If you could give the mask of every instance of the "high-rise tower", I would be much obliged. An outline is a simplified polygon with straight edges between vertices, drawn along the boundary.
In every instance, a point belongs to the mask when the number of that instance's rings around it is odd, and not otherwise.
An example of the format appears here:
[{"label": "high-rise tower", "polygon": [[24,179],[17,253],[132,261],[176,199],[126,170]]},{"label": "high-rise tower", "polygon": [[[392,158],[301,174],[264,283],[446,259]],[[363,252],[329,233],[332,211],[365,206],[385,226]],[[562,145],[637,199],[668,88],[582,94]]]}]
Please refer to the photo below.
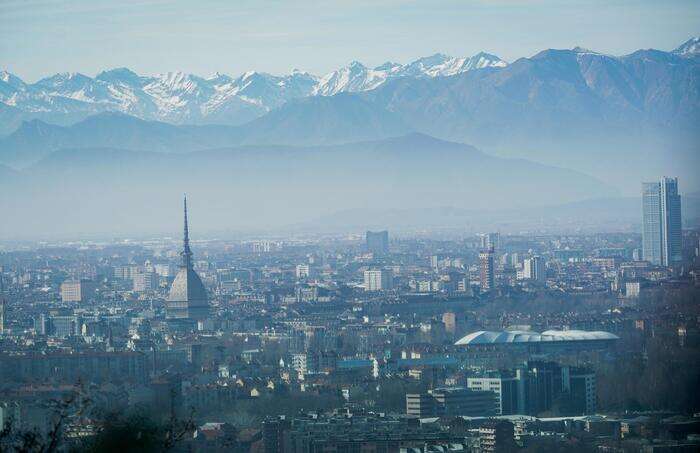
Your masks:
[{"label": "high-rise tower", "polygon": [[495,287],[494,253],[494,248],[488,248],[479,252],[480,270],[480,287],[482,292],[492,291]]},{"label": "high-rise tower", "polygon": [[4,291],[2,279],[2,275],[0,272],[0,334],[1,336],[4,332],[5,311],[5,307],[6,308],[4,296]]},{"label": "high-rise tower", "polygon": [[375,232],[369,231],[366,232],[366,247],[368,251],[376,255],[384,255],[388,254],[389,250],[389,240],[388,231],[384,230],[384,231]]},{"label": "high-rise tower", "polygon": [[185,196],[184,203],[184,227],[183,250],[181,253],[182,261],[178,272],[171,286],[166,306],[166,314],[168,319],[182,319],[201,320],[206,318],[209,313],[209,307],[207,299],[206,291],[200,277],[193,268],[192,259],[192,252],[190,248],[187,211],[187,202]]},{"label": "high-rise tower", "polygon": [[682,238],[681,223],[681,200],[678,191],[678,183],[677,178],[670,178],[664,177],[658,182],[642,183],[643,225],[643,253],[644,259],[656,265],[671,266],[678,264],[682,261],[682,253],[681,242]]}]

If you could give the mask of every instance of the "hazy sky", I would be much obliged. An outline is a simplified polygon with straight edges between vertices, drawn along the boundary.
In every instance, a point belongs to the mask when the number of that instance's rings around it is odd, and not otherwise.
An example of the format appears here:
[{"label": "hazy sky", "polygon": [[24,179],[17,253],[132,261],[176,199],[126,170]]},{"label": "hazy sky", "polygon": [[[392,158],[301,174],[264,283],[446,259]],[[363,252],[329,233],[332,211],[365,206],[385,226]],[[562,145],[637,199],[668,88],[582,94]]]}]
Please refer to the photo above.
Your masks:
[{"label": "hazy sky", "polygon": [[57,72],[76,71],[92,75],[103,69],[125,66],[144,74],[180,70],[205,75],[218,71],[234,75],[250,69],[282,74],[296,68],[322,74],[356,59],[373,66],[389,60],[402,62],[439,51],[460,57],[484,50],[511,61],[522,56],[529,56],[544,48],[570,48],[577,45],[613,54],[623,54],[641,48],[672,49],[692,36],[700,34],[700,0],[579,1],[497,0],[427,1],[369,0],[336,1],[156,0],[83,0],[69,1],[47,0],[0,0],[0,66],[29,81]]}]

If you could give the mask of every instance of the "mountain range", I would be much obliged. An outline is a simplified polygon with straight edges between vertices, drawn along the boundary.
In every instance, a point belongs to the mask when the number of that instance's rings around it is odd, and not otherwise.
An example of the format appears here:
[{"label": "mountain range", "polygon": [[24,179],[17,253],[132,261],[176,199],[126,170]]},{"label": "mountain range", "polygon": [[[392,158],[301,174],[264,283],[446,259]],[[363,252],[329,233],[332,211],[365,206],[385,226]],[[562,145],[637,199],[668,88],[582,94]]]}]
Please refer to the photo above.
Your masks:
[{"label": "mountain range", "polygon": [[198,125],[177,125],[155,121],[147,121],[121,113],[111,112],[100,113],[68,126],[50,124],[37,119],[23,122],[17,130],[8,136],[0,138],[0,162],[17,167],[27,166],[63,148],[84,148],[107,147],[127,150],[180,153],[248,144],[257,145],[283,144],[288,145],[321,145],[345,143],[385,138],[407,134],[413,130],[394,114],[360,98],[342,93],[331,97],[317,96],[291,101],[275,110],[242,126]]},{"label": "mountain range", "polygon": [[[485,67],[503,67],[507,63],[494,55],[481,53],[469,58],[455,58],[440,54],[422,58],[405,65],[388,62],[375,68],[369,68],[356,61],[321,77],[297,70],[283,76],[251,71],[234,78],[219,72],[207,78],[181,72],[170,72],[152,76],[141,76],[126,68],[119,68],[101,72],[94,78],[78,73],[60,73],[29,84],[7,71],[0,72],[0,102],[16,109],[17,117],[23,119],[37,118],[64,124],[85,116],[106,111],[116,111],[149,120],[156,120],[179,124],[217,124],[238,125],[259,117],[293,99],[319,95],[327,96],[347,92],[359,92],[376,88],[389,80],[402,77],[429,78],[454,75]],[[6,125],[0,132],[8,133],[17,121]]]},{"label": "mountain range", "polygon": [[[669,52],[642,49],[620,58],[579,48],[568,50],[549,50],[509,63],[486,53],[462,60],[437,54],[405,65],[385,64],[371,70],[356,62],[320,78],[298,71],[283,77],[251,72],[234,79],[220,74],[206,79],[180,73],[145,78],[125,69],[103,72],[93,79],[78,74],[53,76],[30,85],[5,72],[0,79],[0,118],[6,129],[16,123],[17,130],[0,142],[0,162],[10,166],[25,165],[60,147],[105,146],[154,151],[191,151],[203,148],[247,144],[320,145],[386,138],[416,131],[446,140],[471,144],[495,155],[527,159],[581,171],[614,183],[625,190],[636,189],[640,180],[664,174],[679,175],[692,191],[700,188],[700,182],[691,168],[699,168],[700,116],[700,63],[698,37]],[[84,120],[89,114],[105,110],[147,120],[152,133],[136,134],[133,128],[108,131],[103,121]],[[71,140],[55,125],[67,125],[75,131]],[[112,133],[112,140],[94,141],[94,136]],[[212,122],[204,130],[193,127]],[[30,116],[37,121],[21,122]]]},{"label": "mountain range", "polygon": [[640,182],[664,175],[679,176],[682,193],[700,190],[700,127],[700,40],[695,37],[672,51],[640,50],[624,56],[612,56],[584,49],[546,50],[508,64],[488,53],[461,59],[438,55],[403,65],[389,63],[370,69],[356,62],[320,78],[298,70],[284,77],[252,72],[234,78],[220,74],[205,79],[177,72],[149,78],[125,69],[106,71],[93,78],[77,74],[57,75],[29,85],[7,72],[0,76],[0,123],[9,132],[0,139],[0,190],[18,196],[6,197],[1,208],[15,212],[18,232],[33,210],[55,225],[62,206],[79,200],[81,212],[93,213],[94,225],[118,222],[119,210],[145,203],[140,213],[147,218],[167,204],[172,193],[196,187],[219,216],[212,224],[223,226],[241,212],[255,225],[267,222],[299,222],[345,209],[436,209],[445,205],[464,210],[539,207],[619,195],[636,196]]},{"label": "mountain range", "polygon": [[[241,125],[293,100],[312,96],[371,91],[384,86],[390,81],[401,80],[398,85],[412,84],[411,90],[424,85],[427,79],[441,79],[430,85],[440,86],[444,80],[485,68],[496,68],[502,71],[477,71],[483,84],[484,74],[495,73],[493,86],[499,87],[502,95],[514,94],[518,83],[532,83],[540,91],[529,94],[541,97],[536,101],[552,101],[542,97],[550,86],[537,79],[554,78],[571,83],[581,82],[583,87],[575,87],[569,95],[584,94],[589,90],[604,98],[618,108],[631,107],[645,109],[648,103],[663,101],[664,110],[657,114],[664,121],[666,112],[684,100],[656,99],[654,89],[661,88],[675,77],[687,77],[685,65],[695,66],[700,52],[699,38],[693,38],[671,52],[642,50],[619,58],[578,48],[568,51],[545,50],[531,58],[521,58],[510,64],[496,56],[483,52],[468,58],[456,58],[441,54],[420,58],[408,64],[386,63],[371,69],[356,61],[321,77],[297,69],[282,77],[252,70],[237,77],[217,73],[207,78],[182,72],[170,72],[152,76],[139,75],[125,67],[104,71],[93,78],[80,73],[59,73],[29,84],[7,71],[0,71],[0,118],[4,119],[0,134],[7,134],[16,128],[21,120],[42,119],[54,124],[69,124],[92,114],[108,111],[120,112],[148,120],[155,120],[177,124],[212,124]],[[462,89],[456,93],[458,100],[467,94],[475,109],[486,96],[492,102],[495,93],[472,90],[466,93]],[[454,80],[442,89],[456,89]],[[425,97],[426,93],[417,92],[417,98]],[[454,113],[449,110],[442,115]]]}]

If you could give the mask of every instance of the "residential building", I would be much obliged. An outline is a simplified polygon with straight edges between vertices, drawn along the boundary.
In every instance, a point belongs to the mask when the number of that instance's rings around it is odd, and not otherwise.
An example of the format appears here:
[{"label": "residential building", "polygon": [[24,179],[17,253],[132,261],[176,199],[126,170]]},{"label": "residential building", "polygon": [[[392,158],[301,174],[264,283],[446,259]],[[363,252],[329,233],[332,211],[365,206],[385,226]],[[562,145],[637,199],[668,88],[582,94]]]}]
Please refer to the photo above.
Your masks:
[{"label": "residential building", "polygon": [[488,248],[479,253],[480,273],[480,287],[482,292],[487,292],[493,290],[495,287],[494,253],[494,248]]},{"label": "residential building", "polygon": [[392,288],[392,281],[393,279],[390,271],[382,269],[371,269],[364,271],[364,287],[366,291],[384,291]]},{"label": "residential building", "polygon": [[295,270],[295,274],[297,279],[301,279],[308,278],[309,276],[309,265],[307,264],[298,264]]},{"label": "residential building", "polygon": [[538,256],[534,256],[525,260],[523,268],[523,278],[529,280],[540,282],[544,282],[546,279],[546,270],[545,263],[543,258]]},{"label": "residential building", "polygon": [[134,275],[133,280],[133,290],[136,292],[141,292],[152,291],[158,288],[159,280],[158,274],[152,271],[144,271],[138,273]]},{"label": "residential building", "polygon": [[74,280],[67,280],[62,283],[60,287],[61,298],[64,303],[71,302],[83,302],[90,299],[94,294],[95,290],[95,286],[94,282],[84,279],[78,280],[72,279]]},{"label": "residential building", "polygon": [[516,445],[514,439],[514,426],[512,422],[504,420],[489,420],[482,425],[478,430],[479,436],[479,450],[484,453],[497,452],[508,452],[516,450]]}]

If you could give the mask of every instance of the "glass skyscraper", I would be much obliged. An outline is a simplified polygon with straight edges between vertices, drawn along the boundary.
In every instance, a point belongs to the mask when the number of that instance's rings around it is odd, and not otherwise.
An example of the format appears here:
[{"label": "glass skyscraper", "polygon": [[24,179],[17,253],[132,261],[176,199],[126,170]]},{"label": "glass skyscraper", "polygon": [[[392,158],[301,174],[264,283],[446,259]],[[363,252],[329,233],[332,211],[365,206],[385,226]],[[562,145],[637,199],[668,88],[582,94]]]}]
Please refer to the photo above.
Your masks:
[{"label": "glass skyscraper", "polygon": [[682,259],[681,242],[682,238],[681,227],[681,202],[678,190],[678,179],[665,177],[658,182],[642,183],[643,225],[643,251],[644,259],[656,265],[671,266],[680,263]]}]

